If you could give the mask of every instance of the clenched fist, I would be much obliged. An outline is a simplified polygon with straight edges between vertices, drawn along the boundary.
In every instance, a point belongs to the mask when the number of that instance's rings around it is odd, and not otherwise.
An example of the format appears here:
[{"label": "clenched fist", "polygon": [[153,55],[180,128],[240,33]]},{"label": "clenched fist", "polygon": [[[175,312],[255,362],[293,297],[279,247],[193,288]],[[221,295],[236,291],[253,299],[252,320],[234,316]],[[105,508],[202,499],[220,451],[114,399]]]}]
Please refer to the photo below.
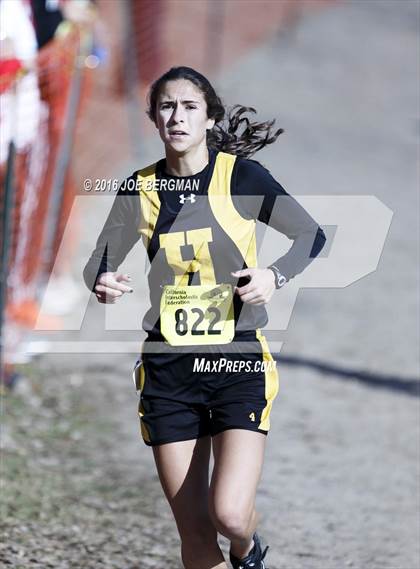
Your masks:
[{"label": "clenched fist", "polygon": [[249,277],[249,283],[240,287],[236,286],[234,292],[239,295],[242,301],[249,304],[260,305],[267,304],[270,300],[275,290],[274,274],[270,269],[249,268],[230,273],[235,277]]}]

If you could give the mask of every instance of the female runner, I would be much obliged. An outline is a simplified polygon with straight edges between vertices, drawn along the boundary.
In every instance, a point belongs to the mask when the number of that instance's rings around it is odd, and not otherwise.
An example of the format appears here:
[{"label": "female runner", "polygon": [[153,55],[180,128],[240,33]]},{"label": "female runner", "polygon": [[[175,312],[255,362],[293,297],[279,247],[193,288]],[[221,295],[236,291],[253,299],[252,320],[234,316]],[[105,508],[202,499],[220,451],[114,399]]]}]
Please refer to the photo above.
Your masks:
[{"label": "female runner", "polygon": [[[260,517],[255,508],[256,493],[261,474],[272,404],[278,390],[278,375],[261,328],[267,323],[266,305],[275,291],[300,272],[318,255],[325,242],[325,234],[315,221],[258,162],[247,159],[259,149],[274,142],[282,131],[271,132],[274,122],[252,123],[245,115],[255,111],[251,108],[234,108],[224,129],[225,109],[207,78],[189,67],[175,67],[164,74],[150,87],[148,115],[156,126],[165,148],[165,158],[135,173],[122,184],[96,246],[84,270],[84,281],[102,303],[113,303],[126,292],[132,292],[131,278],[117,269],[140,236],[150,258],[149,282],[151,306],[142,323],[147,335],[135,370],[140,394],[139,412],[143,441],[152,448],[160,481],[173,513],[180,536],[182,561],[186,569],[228,568],[217,540],[218,532],[230,540],[230,561],[234,569],[265,569],[263,550],[256,529]],[[294,240],[289,251],[267,268],[257,268],[255,229],[256,220],[268,224]],[[209,481],[209,460],[213,449],[214,467]]]}]

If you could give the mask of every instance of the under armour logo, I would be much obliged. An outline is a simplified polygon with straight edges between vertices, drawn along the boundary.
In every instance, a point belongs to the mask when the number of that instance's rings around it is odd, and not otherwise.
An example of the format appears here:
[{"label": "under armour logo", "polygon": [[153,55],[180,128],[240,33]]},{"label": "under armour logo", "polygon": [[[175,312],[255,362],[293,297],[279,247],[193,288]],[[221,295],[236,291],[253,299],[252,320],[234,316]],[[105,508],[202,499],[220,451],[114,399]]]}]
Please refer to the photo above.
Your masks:
[{"label": "under armour logo", "polygon": [[189,201],[194,204],[196,200],[196,196],[192,194],[186,197],[183,193],[182,195],[179,196],[180,203],[183,204],[188,200]]}]

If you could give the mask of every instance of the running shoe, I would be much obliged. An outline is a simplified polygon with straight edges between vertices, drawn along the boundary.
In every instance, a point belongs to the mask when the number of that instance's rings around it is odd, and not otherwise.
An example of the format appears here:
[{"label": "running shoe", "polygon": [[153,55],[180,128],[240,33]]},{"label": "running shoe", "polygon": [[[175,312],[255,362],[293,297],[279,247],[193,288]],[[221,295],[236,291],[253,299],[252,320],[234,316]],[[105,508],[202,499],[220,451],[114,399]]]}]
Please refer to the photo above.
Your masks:
[{"label": "running shoe", "polygon": [[254,544],[253,548],[245,558],[239,559],[234,556],[230,553],[230,561],[232,565],[233,569],[268,569],[265,564],[264,561],[269,545],[262,551],[261,543],[259,538],[256,532],[253,536]]}]

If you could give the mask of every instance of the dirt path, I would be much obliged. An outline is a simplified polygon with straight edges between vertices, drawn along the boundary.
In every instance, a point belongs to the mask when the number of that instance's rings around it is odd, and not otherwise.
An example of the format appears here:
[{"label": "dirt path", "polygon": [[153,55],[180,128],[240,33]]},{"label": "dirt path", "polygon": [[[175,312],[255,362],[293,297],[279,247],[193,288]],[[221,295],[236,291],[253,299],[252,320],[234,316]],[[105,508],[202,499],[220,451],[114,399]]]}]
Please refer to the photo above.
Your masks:
[{"label": "dirt path", "polygon": [[158,485],[157,477],[151,466],[151,455],[141,446],[135,426],[136,396],[129,384],[115,393],[115,376],[111,368],[104,368],[82,374],[66,368],[62,358],[55,362],[46,357],[29,379],[4,400],[5,424],[2,437],[4,453],[2,468],[3,488],[3,537],[0,549],[0,562],[15,568],[80,568],[159,569],[164,566],[173,569],[179,566],[176,561],[177,542],[171,517]]},{"label": "dirt path", "polygon": [[[4,526],[0,562],[18,568],[64,568],[175,569],[180,567],[176,529],[154,471],[151,452],[138,438],[136,415],[137,399],[128,377],[119,379],[120,387],[116,390],[115,367],[104,365],[86,369],[83,374],[66,365],[65,358],[44,358],[30,379],[5,400],[6,424],[3,435],[4,458],[2,468],[4,505],[2,515]],[[257,501],[262,514],[261,533],[270,545],[269,569],[339,569],[346,567],[377,569],[416,569],[417,520],[415,515],[416,477],[416,443],[418,439],[418,403],[414,398],[327,378],[321,374],[284,367],[282,371],[283,390],[277,403],[270,436],[265,470]],[[120,374],[132,363],[123,357],[118,366]]]}]

